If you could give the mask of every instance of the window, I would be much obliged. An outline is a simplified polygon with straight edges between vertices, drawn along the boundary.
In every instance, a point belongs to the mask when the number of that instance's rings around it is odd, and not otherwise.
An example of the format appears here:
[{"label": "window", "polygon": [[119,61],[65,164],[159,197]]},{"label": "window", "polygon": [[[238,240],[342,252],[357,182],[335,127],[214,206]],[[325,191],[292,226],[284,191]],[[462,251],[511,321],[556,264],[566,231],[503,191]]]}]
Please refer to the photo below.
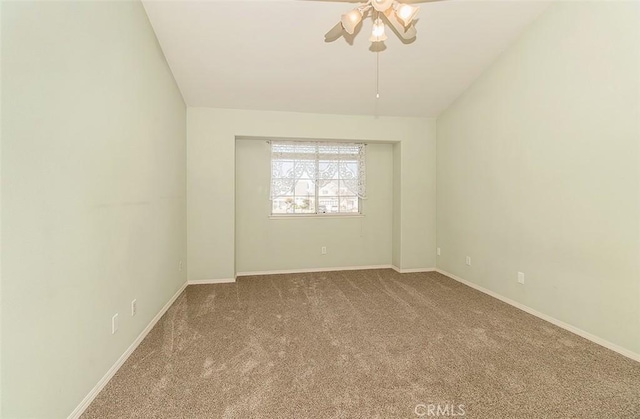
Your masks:
[{"label": "window", "polygon": [[366,145],[361,143],[347,143],[296,141],[271,141],[271,187],[272,215],[284,215],[361,214],[361,199],[365,198],[366,193],[365,155]]}]

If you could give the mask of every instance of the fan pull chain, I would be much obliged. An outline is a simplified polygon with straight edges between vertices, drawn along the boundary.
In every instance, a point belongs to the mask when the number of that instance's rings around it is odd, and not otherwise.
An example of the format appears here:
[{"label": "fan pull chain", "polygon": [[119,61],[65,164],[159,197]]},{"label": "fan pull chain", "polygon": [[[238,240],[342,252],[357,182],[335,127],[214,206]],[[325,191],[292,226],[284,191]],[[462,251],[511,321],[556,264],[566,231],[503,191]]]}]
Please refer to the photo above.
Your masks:
[{"label": "fan pull chain", "polygon": [[379,72],[380,68],[379,63],[379,51],[376,51],[376,99],[378,99],[380,98],[379,89]]}]

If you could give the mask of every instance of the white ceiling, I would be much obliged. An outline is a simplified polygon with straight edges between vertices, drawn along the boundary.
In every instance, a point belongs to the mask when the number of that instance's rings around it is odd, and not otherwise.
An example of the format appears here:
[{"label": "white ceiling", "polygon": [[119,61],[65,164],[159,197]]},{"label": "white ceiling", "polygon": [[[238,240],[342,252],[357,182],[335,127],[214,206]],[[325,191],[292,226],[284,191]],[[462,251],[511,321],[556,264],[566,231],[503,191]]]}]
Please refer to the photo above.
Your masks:
[{"label": "white ceiling", "polygon": [[144,5],[162,48],[188,106],[343,114],[371,114],[397,116],[436,116],[450,105],[481,73],[549,4],[541,1],[474,1],[446,0],[420,4],[417,40],[406,46],[388,29],[387,49],[380,53],[380,99],[375,100],[376,53],[370,51],[369,35],[371,22],[367,20],[352,46],[342,37],[331,43],[324,42],[324,34],[338,22],[341,14],[353,8],[354,4],[338,1],[286,0],[236,1],[163,1],[145,0]]}]

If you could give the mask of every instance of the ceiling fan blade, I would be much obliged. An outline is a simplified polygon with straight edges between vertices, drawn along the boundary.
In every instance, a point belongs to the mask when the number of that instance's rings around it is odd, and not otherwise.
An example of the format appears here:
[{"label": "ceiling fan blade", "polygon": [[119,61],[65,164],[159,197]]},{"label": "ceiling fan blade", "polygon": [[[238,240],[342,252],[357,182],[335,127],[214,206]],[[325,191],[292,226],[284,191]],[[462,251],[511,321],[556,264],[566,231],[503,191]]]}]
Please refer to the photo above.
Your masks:
[{"label": "ceiling fan blade", "polygon": [[[297,0],[300,1],[321,2],[330,3],[347,3],[345,4],[354,3],[366,3],[366,0]],[[400,3],[408,4],[421,3],[426,3],[446,1],[448,0],[399,0]]]},{"label": "ceiling fan blade", "polygon": [[408,41],[407,43],[411,42],[415,39],[417,35],[417,31],[413,23],[409,27],[405,28],[401,21],[397,17],[395,13],[391,9],[387,12],[383,13],[383,15],[391,28],[403,41]]},{"label": "ceiling fan blade", "polygon": [[367,0],[299,0],[302,1],[318,2],[333,3],[361,3]]},{"label": "ceiling fan blade", "polygon": [[343,29],[342,25],[339,21],[335,26],[330,29],[324,36],[325,38],[325,42],[332,42],[336,40],[341,36],[343,35]]}]

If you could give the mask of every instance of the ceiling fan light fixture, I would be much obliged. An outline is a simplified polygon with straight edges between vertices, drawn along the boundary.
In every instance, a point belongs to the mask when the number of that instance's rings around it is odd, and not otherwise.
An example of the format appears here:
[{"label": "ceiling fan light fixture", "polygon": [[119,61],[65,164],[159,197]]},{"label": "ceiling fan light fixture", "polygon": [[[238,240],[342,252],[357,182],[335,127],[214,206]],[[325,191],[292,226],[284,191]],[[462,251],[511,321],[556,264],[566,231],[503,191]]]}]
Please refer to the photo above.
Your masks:
[{"label": "ceiling fan light fixture", "polygon": [[383,12],[390,8],[395,0],[371,0],[371,4],[375,10],[380,11],[378,12]]},{"label": "ceiling fan light fixture", "polygon": [[[345,36],[349,35],[354,36],[357,28],[361,25],[363,19],[371,17],[374,21],[374,27],[370,39],[373,42],[380,42],[387,39],[384,24],[380,17],[391,27],[396,35],[405,43],[413,42],[416,37],[415,18],[420,8],[411,4],[404,4],[397,0],[365,0],[355,8],[341,15],[340,22],[333,27],[330,31],[325,34],[325,42],[331,42],[336,39],[342,34]],[[416,0],[419,1],[430,1],[428,0]],[[340,1],[338,0],[327,0],[330,1]],[[352,0],[341,0],[344,1],[354,1]]]},{"label": "ceiling fan light fixture", "polygon": [[343,14],[341,17],[341,22],[346,32],[352,35],[355,31],[356,26],[359,24],[362,19],[362,11],[358,8],[356,8],[347,13]]},{"label": "ceiling fan light fixture", "polygon": [[419,11],[419,7],[407,4],[403,4],[397,3],[396,14],[399,19],[405,27],[409,25],[415,17]]},{"label": "ceiling fan light fixture", "polygon": [[369,40],[372,42],[379,42],[384,41],[388,38],[387,37],[385,33],[385,27],[381,19],[377,18],[374,23],[373,25],[372,32],[371,36]]}]

